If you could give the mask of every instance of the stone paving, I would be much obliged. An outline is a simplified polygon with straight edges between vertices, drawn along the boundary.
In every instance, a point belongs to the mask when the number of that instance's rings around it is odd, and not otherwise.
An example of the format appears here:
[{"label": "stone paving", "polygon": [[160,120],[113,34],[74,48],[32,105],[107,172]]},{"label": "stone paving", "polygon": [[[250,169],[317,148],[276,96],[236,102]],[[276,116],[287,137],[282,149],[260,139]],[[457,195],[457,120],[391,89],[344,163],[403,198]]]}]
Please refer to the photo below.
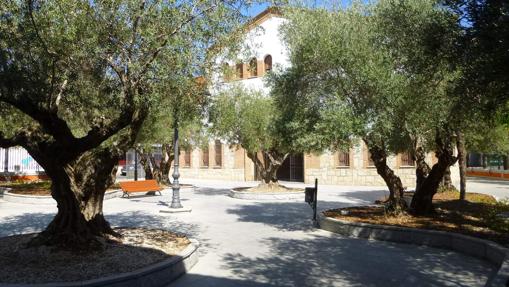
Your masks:
[{"label": "stone paving", "polygon": [[475,192],[480,193],[489,194],[493,196],[498,200],[509,200],[509,180],[495,179],[491,178],[477,177],[467,177],[467,192]]},{"label": "stone paving", "polygon": [[[450,251],[418,246],[347,238],[312,227],[310,206],[301,201],[260,202],[236,199],[226,196],[230,187],[257,184],[241,182],[187,181],[199,187],[193,192],[182,193],[183,206],[192,206],[192,213],[164,214],[158,211],[168,207],[171,196],[171,190],[163,190],[163,196],[134,196],[129,199],[115,198],[104,202],[104,211],[108,220],[115,226],[131,226],[163,228],[185,233],[199,240],[201,244],[199,251],[200,260],[189,272],[171,285],[172,287],[195,286],[378,286],[483,286],[489,276],[495,271],[494,267],[482,261]],[[56,206],[48,206],[8,203],[0,199],[0,236],[37,231],[45,227],[54,215]],[[319,210],[350,205],[367,204],[387,193],[386,188],[324,186],[319,188]],[[304,184],[288,184],[295,188]]]}]

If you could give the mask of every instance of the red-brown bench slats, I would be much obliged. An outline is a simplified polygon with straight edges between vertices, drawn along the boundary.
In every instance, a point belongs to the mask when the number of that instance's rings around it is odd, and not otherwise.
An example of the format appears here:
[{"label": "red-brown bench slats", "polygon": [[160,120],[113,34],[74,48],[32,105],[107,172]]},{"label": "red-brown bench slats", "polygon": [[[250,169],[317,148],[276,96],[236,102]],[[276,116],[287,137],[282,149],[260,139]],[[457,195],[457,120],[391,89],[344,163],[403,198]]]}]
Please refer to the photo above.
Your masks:
[{"label": "red-brown bench slats", "polygon": [[119,184],[123,192],[122,198],[123,198],[126,194],[129,199],[129,193],[140,192],[150,192],[152,191],[157,192],[161,195],[161,191],[162,189],[158,184],[156,180],[143,180],[139,181],[127,181],[119,182]]}]

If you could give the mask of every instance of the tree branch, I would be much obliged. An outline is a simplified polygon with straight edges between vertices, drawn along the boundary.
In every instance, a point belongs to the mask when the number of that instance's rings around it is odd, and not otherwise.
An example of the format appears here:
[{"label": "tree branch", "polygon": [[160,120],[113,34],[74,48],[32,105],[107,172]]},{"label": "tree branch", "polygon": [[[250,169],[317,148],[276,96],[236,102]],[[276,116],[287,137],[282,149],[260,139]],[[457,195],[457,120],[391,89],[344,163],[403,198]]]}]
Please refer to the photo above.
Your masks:
[{"label": "tree branch", "polygon": [[8,138],[4,136],[3,132],[0,131],[0,147],[3,148],[8,148],[16,146],[23,146],[27,141],[27,137],[25,132],[24,131],[19,133],[12,137]]},{"label": "tree branch", "polygon": [[0,101],[9,104],[35,120],[45,131],[56,139],[68,143],[72,143],[75,138],[66,122],[58,116],[56,112],[49,111],[32,102],[30,95],[21,95],[24,97],[16,97],[12,95],[0,95]]},{"label": "tree branch", "polygon": [[52,56],[56,56],[56,53],[52,51],[49,50],[48,46],[41,36],[38,28],[33,15],[33,0],[29,0],[27,4],[28,4],[28,8],[30,17],[30,20],[34,29],[35,29],[35,33],[37,38],[41,43],[42,44],[44,49],[46,52],[47,53]]},{"label": "tree branch", "polygon": [[148,70],[151,64],[154,62],[158,55],[168,42],[168,39],[179,32],[184,26],[191,22],[198,17],[202,15],[216,7],[216,5],[213,5],[208,8],[195,15],[191,15],[185,20],[178,25],[171,33],[167,34],[167,38],[154,50],[153,51],[148,53],[149,54],[148,58],[150,58],[142,65],[143,67],[139,75],[139,77],[137,81],[139,81],[142,77]]}]

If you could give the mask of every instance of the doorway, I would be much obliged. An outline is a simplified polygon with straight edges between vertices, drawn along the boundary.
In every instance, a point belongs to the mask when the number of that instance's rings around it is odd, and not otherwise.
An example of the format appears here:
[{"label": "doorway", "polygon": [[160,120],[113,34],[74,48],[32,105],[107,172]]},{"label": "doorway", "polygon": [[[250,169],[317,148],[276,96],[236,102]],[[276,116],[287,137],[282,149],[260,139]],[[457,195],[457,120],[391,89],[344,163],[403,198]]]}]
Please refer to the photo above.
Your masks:
[{"label": "doorway", "polygon": [[290,155],[286,158],[282,165],[277,172],[277,176],[279,180],[286,181],[300,182],[304,182],[304,158],[302,153]]}]

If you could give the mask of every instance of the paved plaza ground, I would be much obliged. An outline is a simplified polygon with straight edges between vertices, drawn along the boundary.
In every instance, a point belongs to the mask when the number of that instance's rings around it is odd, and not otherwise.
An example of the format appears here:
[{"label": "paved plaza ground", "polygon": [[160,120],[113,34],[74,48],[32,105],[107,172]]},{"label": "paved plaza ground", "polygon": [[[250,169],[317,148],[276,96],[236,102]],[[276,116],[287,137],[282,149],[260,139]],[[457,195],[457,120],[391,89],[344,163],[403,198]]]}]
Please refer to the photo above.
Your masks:
[{"label": "paved plaza ground", "polygon": [[[192,213],[174,214],[161,214],[160,210],[166,208],[171,199],[171,190],[164,190],[162,196],[134,196],[129,199],[117,198],[105,201],[104,206],[106,218],[115,226],[131,226],[163,228],[185,233],[199,240],[201,244],[199,251],[200,260],[189,272],[170,286],[201,286],[365,286],[483,286],[494,267],[482,261],[450,251],[411,245],[347,238],[312,227],[310,207],[302,201],[260,202],[234,199],[227,196],[228,189],[235,186],[253,184],[242,182],[198,181],[183,181],[199,187],[193,192],[182,192],[182,203],[193,208]],[[45,227],[56,212],[56,206],[33,205],[9,203],[0,199],[0,236],[37,231]],[[384,188],[368,187],[321,186],[319,190],[319,209],[371,203],[388,192]],[[479,181],[474,184],[479,189],[487,190],[505,185],[509,194],[509,185]],[[302,184],[289,184],[293,186],[305,186]]]}]

